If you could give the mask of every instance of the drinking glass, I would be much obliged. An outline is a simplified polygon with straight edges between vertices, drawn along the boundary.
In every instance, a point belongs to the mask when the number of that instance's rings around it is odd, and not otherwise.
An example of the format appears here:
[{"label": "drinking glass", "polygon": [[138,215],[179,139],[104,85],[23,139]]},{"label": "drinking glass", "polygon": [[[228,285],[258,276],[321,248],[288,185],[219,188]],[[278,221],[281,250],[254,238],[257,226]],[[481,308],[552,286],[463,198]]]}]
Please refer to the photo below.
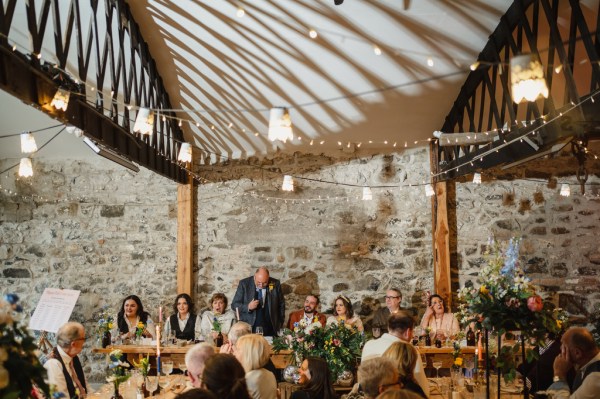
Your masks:
[{"label": "drinking glass", "polygon": [[161,392],[164,393],[166,392],[166,388],[168,387],[170,383],[169,377],[168,375],[165,375],[161,376],[157,376],[159,386],[161,387]]},{"label": "drinking glass", "polygon": [[433,360],[432,365],[436,370],[436,376],[438,380],[439,378],[439,370],[442,366],[443,365],[442,361],[434,361]]},{"label": "drinking glass", "polygon": [[183,362],[178,364],[178,368],[182,371],[184,375],[187,375],[187,366],[185,362]]},{"label": "drinking glass", "polygon": [[255,328],[255,333],[258,335],[263,335],[263,327],[258,326],[258,327]]},{"label": "drinking glass", "polygon": [[171,361],[166,361],[162,362],[162,370],[167,376],[171,374],[173,370],[173,362]]},{"label": "drinking glass", "polygon": [[157,376],[155,377],[148,377],[146,383],[146,388],[149,392],[151,397],[152,395],[153,397],[153,392],[157,390],[158,386],[158,381],[159,377]]},{"label": "drinking glass", "polygon": [[373,327],[372,329],[372,333],[374,338],[379,338],[381,335],[381,329],[378,327]]}]

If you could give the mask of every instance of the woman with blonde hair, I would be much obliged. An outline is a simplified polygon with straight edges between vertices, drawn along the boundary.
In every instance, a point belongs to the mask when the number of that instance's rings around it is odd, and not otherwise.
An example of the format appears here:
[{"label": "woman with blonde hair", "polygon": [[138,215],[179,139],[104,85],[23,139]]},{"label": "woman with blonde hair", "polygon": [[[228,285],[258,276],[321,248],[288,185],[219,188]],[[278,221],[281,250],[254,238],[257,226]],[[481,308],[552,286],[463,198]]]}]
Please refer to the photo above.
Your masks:
[{"label": "woman with blonde hair", "polygon": [[414,371],[418,356],[420,356],[415,348],[411,344],[400,341],[394,343],[383,353],[382,357],[390,359],[397,365],[399,377],[399,381],[402,383],[403,389],[414,392],[421,397],[426,399],[427,397],[423,390],[414,378]]},{"label": "woman with blonde hair", "polygon": [[240,337],[235,346],[234,354],[243,367],[245,371],[246,384],[251,397],[255,399],[277,399],[277,384],[276,379],[273,373],[263,367],[269,362],[271,353],[270,346],[266,340],[262,335],[253,334],[249,334]]}]

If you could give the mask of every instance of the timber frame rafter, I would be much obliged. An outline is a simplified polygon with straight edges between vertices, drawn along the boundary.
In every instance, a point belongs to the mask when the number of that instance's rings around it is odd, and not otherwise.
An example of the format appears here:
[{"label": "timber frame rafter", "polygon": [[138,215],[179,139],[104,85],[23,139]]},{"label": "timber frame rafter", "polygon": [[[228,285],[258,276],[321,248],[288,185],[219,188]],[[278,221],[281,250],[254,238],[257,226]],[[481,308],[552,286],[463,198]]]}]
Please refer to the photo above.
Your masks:
[{"label": "timber frame rafter", "polygon": [[[431,144],[433,181],[443,181],[501,165],[508,166],[554,152],[574,139],[587,141],[600,138],[600,95],[593,101],[600,88],[600,37],[598,33],[600,7],[593,10],[584,7],[576,0],[515,0],[501,20],[478,59],[479,67],[469,74],[441,129],[442,138]],[[510,71],[508,66],[513,56],[532,52],[540,55],[550,93],[548,98],[529,103],[513,104],[510,89]],[[482,135],[491,136],[488,140],[481,141]]]},{"label": "timber frame rafter", "polygon": [[[169,98],[148,47],[125,0],[48,0],[36,1],[8,0],[0,3],[0,88],[58,120],[81,128],[86,136],[131,160],[153,171],[180,183],[188,183],[188,173],[177,161],[178,144],[184,141],[182,132],[175,119],[155,117],[154,129],[151,135],[142,136],[132,133],[134,112],[137,108],[172,109]],[[65,112],[50,106],[53,97],[59,87],[66,87],[71,93],[69,104]],[[28,38],[22,39],[25,21],[15,21],[19,17],[26,19]],[[85,8],[80,6],[84,1],[90,3]],[[173,113],[166,114],[175,117]]]}]

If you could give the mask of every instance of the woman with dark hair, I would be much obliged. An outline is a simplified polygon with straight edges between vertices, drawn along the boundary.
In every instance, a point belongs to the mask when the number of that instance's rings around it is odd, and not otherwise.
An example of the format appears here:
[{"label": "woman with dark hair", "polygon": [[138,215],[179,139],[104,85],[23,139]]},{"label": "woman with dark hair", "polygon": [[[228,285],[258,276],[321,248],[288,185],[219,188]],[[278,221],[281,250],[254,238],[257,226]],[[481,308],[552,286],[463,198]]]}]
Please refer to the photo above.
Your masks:
[{"label": "woman with dark hair", "polygon": [[302,386],[302,388],[292,393],[289,399],[333,399],[337,397],[332,385],[330,375],[326,361],[320,358],[312,357],[308,357],[303,361],[299,370],[300,376],[299,382]]},{"label": "woman with dark hair", "polygon": [[427,302],[427,308],[420,324],[423,329],[430,328],[432,334],[438,339],[443,341],[459,332],[460,326],[458,321],[453,313],[446,313],[445,302],[441,296],[437,294],[432,294],[428,298],[424,298]]},{"label": "woman with dark hair", "polygon": [[202,387],[208,389],[220,399],[251,399],[246,385],[244,369],[237,359],[233,355],[220,353],[212,356],[205,362],[205,366],[202,375]]},{"label": "woman with dark hair", "polygon": [[227,335],[231,327],[236,321],[235,313],[231,310],[226,310],[228,305],[227,297],[222,293],[214,293],[209,302],[210,310],[205,311],[202,315],[201,324],[202,335],[208,340],[211,336],[214,340],[218,334],[215,329],[215,325],[217,322],[223,334]]},{"label": "woman with dark hair", "polygon": [[346,326],[351,327],[353,326],[357,328],[359,332],[363,332],[364,328],[361,320],[359,316],[354,314],[351,301],[347,297],[343,295],[339,295],[334,301],[333,312],[333,316],[329,316],[327,320],[327,325],[344,323]]},{"label": "woman with dark hair", "polygon": [[164,333],[165,337],[169,337],[169,333],[174,332],[177,339],[191,341],[201,334],[200,327],[200,321],[194,311],[194,305],[192,299],[188,294],[183,293],[176,296],[173,306],[173,313],[166,321],[164,328]]},{"label": "woman with dark hair", "polygon": [[132,339],[136,337],[136,330],[140,329],[142,338],[143,337],[155,338],[155,333],[156,335],[154,324],[148,312],[144,311],[142,303],[139,297],[135,295],[129,295],[124,299],[120,310],[117,316],[117,329],[116,334],[112,335],[116,338],[118,337],[122,339]]}]

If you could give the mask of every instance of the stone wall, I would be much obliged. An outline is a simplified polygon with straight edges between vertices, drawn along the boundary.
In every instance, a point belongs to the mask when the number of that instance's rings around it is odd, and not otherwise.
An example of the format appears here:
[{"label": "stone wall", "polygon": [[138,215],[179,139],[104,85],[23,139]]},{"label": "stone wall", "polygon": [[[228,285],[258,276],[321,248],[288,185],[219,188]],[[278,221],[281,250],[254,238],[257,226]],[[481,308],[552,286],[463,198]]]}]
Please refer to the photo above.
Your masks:
[{"label": "stone wall", "polygon": [[[345,154],[337,158],[301,155],[202,167],[201,175],[209,181],[198,188],[195,276],[195,296],[198,307],[204,307],[210,294],[219,290],[232,299],[238,280],[251,274],[258,266],[265,265],[283,282],[288,310],[298,309],[307,293],[320,293],[325,312],[339,292],[350,296],[367,325],[374,309],[379,308],[386,287],[399,286],[404,294],[402,306],[421,312],[420,293],[425,289],[432,289],[431,203],[422,186],[408,187],[429,179],[429,155],[427,149],[414,149],[398,154],[380,156]],[[31,312],[45,287],[61,287],[82,290],[72,318],[85,323],[91,336],[97,309],[106,303],[117,311],[125,294],[138,293],[155,319],[159,305],[169,308],[176,293],[176,184],[144,170],[136,175],[105,160],[92,162],[68,161],[36,164],[36,173],[32,180],[15,180],[12,172],[0,178],[0,251],[2,294],[11,291],[21,295],[26,311]],[[596,312],[600,303],[598,285],[600,200],[595,196],[582,197],[574,184],[571,198],[559,197],[557,187],[548,188],[546,177],[559,174],[552,169],[536,181],[522,180],[530,176],[524,171],[520,179],[508,181],[506,175],[478,186],[466,181],[449,186],[455,192],[456,214],[453,270],[456,287],[476,275],[489,235],[504,239],[516,234],[524,236],[521,260],[529,274],[549,290],[560,294],[557,300],[576,315]],[[103,357],[90,354],[91,339],[83,355],[91,381],[102,381]],[[296,180],[293,194],[280,191],[281,172],[314,180]],[[403,186],[373,188],[373,201],[361,201],[362,186]],[[566,175],[558,180],[575,182],[574,178]],[[599,183],[597,170],[589,181]],[[328,182],[353,184],[354,188]]]}]

